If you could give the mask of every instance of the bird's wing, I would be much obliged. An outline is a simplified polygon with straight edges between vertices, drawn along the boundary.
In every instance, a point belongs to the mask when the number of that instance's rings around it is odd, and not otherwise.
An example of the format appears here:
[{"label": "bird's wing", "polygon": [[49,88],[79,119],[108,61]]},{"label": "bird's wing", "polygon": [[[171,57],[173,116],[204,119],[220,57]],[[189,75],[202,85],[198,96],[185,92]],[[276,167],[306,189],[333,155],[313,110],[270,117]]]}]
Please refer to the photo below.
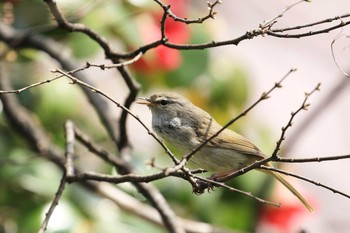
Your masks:
[{"label": "bird's wing", "polygon": [[[239,134],[229,129],[225,129],[217,136],[208,142],[207,146],[212,147],[237,151],[239,153],[254,156],[256,160],[259,160],[265,158],[264,154],[252,143],[247,139]],[[220,130],[222,126],[214,120],[212,119],[209,125],[208,123],[207,126],[208,127],[200,129],[202,131],[201,135],[206,135],[204,139],[208,138]]]}]

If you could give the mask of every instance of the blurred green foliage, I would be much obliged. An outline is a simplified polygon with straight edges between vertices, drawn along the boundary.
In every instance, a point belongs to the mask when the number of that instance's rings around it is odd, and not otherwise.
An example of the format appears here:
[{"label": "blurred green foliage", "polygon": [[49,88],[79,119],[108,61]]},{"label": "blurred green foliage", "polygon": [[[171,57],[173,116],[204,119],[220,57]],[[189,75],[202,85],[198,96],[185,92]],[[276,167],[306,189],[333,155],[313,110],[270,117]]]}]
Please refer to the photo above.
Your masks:
[{"label": "blurred green foliage", "polygon": [[[0,232],[37,232],[46,210],[56,191],[62,174],[60,170],[31,151],[24,141],[9,124],[0,107]],[[210,50],[192,51],[180,51],[181,64],[175,69],[169,70],[152,68],[148,73],[131,66],[131,71],[142,85],[142,91],[151,92],[156,89],[180,90],[195,103],[214,115],[223,124],[246,106],[250,91],[249,76],[245,67],[238,62],[234,64],[228,59],[214,60],[210,59]],[[190,185],[176,178],[168,178],[160,181],[154,182],[159,188],[176,212],[181,216],[206,222],[225,228],[238,229],[249,231],[254,229],[259,207],[257,202],[240,194],[217,188],[213,191],[199,196],[193,194]],[[142,232],[165,232],[143,220],[123,212],[106,200],[87,192],[76,185],[70,185],[66,190],[49,224],[48,232],[103,232]],[[43,126],[47,129],[53,141],[58,145],[64,146],[63,124],[68,119],[73,119],[75,123],[104,145],[113,147],[100,125],[96,124],[96,116],[92,118],[86,116],[95,114],[78,88],[69,86],[67,79],[23,92],[18,97],[23,105],[34,113]],[[149,12],[160,11],[154,4],[142,6],[134,5],[128,1],[78,1],[73,3],[57,1],[69,20],[88,25],[112,42],[120,51],[133,49],[141,45],[142,37],[139,28],[148,27],[149,20],[144,20]],[[69,49],[73,57],[84,61],[103,53],[96,43],[82,33],[67,33],[47,26],[52,24],[47,8],[43,2],[38,0],[16,1],[14,8],[15,19],[14,27],[21,29],[32,29],[64,44]],[[25,49],[18,52],[14,61],[7,69],[10,73],[12,83],[15,88],[48,78],[49,70],[41,67],[47,58],[33,50]],[[232,186],[256,193],[264,193],[264,182],[257,182],[257,177],[263,181],[264,176],[249,173],[230,182]],[[202,24],[201,30],[197,26],[190,29],[190,43],[204,42],[209,40],[212,32]],[[100,162],[98,170],[109,173],[111,167]],[[240,124],[235,124],[234,128],[240,132]],[[246,118],[239,123],[249,120]],[[78,158],[77,163],[83,162]]]}]

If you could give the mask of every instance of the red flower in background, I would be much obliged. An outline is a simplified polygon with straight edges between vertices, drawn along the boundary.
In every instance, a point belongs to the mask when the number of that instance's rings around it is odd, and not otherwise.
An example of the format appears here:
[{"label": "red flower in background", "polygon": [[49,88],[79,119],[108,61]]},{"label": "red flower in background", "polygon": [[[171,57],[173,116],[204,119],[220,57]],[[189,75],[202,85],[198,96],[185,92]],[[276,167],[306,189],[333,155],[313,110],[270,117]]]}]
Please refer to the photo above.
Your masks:
[{"label": "red flower in background", "polygon": [[[151,72],[155,70],[173,70],[177,68],[181,63],[181,53],[177,50],[171,49],[162,45],[150,51],[138,61],[134,64],[134,68],[139,71],[146,72]],[[172,18],[167,18],[165,25],[165,33],[170,42],[182,44],[188,42],[190,35],[188,27],[183,23],[174,21]],[[150,24],[141,25],[140,32],[144,43],[149,43],[161,39],[160,22],[163,15],[163,11],[160,7],[160,10],[152,14],[153,24],[149,25]],[[168,0],[164,3],[171,5],[170,9],[176,16],[183,17],[187,14],[188,2],[187,0]]]},{"label": "red flower in background", "polygon": [[[278,186],[274,193],[275,199],[280,199],[282,204],[281,207],[277,207],[265,205],[262,208],[259,216],[258,233],[291,233],[300,232],[303,225],[315,215],[311,213],[295,198],[291,196],[293,195],[282,186]],[[309,200],[315,209],[315,201],[309,197],[308,197],[308,202]]]},{"label": "red flower in background", "polygon": [[287,204],[279,208],[268,206],[266,206],[262,209],[260,217],[260,226],[268,232],[275,233],[279,233],[296,232],[295,227],[299,226],[298,222],[308,213],[302,205],[297,205]]}]

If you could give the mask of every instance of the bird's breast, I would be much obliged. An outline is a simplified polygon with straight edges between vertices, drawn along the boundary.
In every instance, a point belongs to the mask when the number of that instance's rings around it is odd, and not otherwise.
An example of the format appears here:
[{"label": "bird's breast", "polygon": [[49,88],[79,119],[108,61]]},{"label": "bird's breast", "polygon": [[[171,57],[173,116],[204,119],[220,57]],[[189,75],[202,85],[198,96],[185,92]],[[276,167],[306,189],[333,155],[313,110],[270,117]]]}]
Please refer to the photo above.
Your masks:
[{"label": "bird's breast", "polygon": [[192,128],[182,123],[181,119],[179,117],[175,117],[167,121],[153,121],[152,123],[152,127],[155,132],[163,139],[167,142],[182,149],[190,147],[192,148],[193,146],[193,139],[196,138],[194,132]]},{"label": "bird's breast", "polygon": [[172,134],[176,132],[181,131],[181,119],[177,117],[175,117],[170,120],[164,121],[154,121],[152,122],[152,126],[155,132],[161,134],[166,133],[171,135]]}]

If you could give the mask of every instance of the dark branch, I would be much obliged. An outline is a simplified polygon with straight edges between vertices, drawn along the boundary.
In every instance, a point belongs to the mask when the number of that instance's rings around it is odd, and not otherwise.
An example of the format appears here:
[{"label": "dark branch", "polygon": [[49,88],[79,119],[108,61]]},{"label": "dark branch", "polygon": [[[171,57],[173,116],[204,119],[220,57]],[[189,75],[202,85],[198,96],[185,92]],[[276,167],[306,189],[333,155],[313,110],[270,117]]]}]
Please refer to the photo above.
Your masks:
[{"label": "dark branch", "polygon": [[45,215],[45,218],[38,232],[39,233],[43,233],[45,232],[50,219],[55,209],[58,204],[61,197],[65,188],[66,180],[66,174],[64,173],[60,182],[58,189],[52,202],[49,208],[49,209]]},{"label": "dark branch", "polygon": [[327,186],[318,182],[315,181],[307,178],[300,175],[299,175],[289,172],[279,169],[271,167],[263,166],[261,166],[262,169],[274,171],[285,175],[294,177],[298,179],[306,181],[315,185],[318,186],[322,187],[331,191],[334,193],[340,194],[341,195],[345,197],[350,199],[350,195],[344,193],[329,186]]},{"label": "dark branch", "polygon": [[305,93],[305,97],[301,105],[296,111],[291,113],[291,116],[286,126],[282,127],[282,132],[279,139],[276,144],[276,146],[272,154],[273,159],[278,157],[278,153],[280,149],[282,143],[285,139],[285,135],[288,129],[292,126],[295,116],[300,112],[304,110],[307,110],[310,104],[307,103],[308,98],[315,92],[320,90],[320,84],[321,86],[320,82],[310,93]]},{"label": "dark branch", "polygon": [[223,2],[220,0],[216,0],[215,2],[211,3],[209,1],[207,2],[208,6],[208,13],[206,16],[195,19],[191,19],[183,18],[179,17],[176,15],[171,11],[171,7],[170,5],[166,5],[160,1],[158,0],[154,0],[163,10],[165,14],[172,18],[175,21],[181,22],[187,24],[200,24],[209,19],[214,19],[217,12],[214,11],[215,6]]}]

